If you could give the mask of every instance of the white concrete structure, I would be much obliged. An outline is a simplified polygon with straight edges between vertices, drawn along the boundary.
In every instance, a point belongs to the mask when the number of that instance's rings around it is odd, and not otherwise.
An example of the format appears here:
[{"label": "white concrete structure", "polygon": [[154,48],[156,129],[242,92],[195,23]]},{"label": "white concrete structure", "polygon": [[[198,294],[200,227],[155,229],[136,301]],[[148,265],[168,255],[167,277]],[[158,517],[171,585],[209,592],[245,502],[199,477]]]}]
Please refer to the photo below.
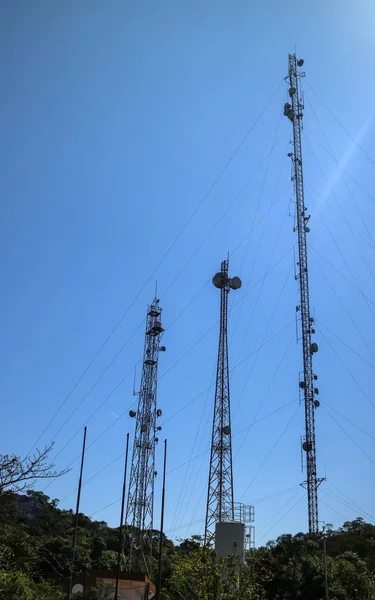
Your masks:
[{"label": "white concrete structure", "polygon": [[224,521],[222,522],[217,522],[215,532],[215,549],[218,557],[220,558],[230,556],[238,557],[239,561],[243,563],[244,562],[245,542],[245,527],[244,523],[231,521]]}]

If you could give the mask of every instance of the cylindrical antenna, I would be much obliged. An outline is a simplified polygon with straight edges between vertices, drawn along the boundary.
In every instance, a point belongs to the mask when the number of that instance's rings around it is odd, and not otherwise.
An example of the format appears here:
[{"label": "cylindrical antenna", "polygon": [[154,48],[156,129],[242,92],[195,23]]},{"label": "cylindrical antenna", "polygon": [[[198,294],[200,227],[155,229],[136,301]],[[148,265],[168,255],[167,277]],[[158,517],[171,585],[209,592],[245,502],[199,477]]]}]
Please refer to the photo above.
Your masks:
[{"label": "cylindrical antenna", "polygon": [[133,396],[137,396],[139,394],[136,391],[136,366],[134,369],[134,374],[133,391]]},{"label": "cylindrical antenna", "polygon": [[72,557],[70,577],[69,587],[68,594],[68,600],[70,600],[72,591],[74,571],[75,558],[77,539],[78,520],[79,514],[80,500],[82,484],[82,480],[84,460],[85,453],[86,439],[87,428],[85,425],[84,430],[82,452],[81,461],[79,482],[78,487],[76,507],[75,520],[75,524],[73,538],[73,542]]},{"label": "cylindrical antenna", "polygon": [[116,581],[115,594],[114,598],[117,600],[118,596],[119,579],[120,567],[121,555],[123,547],[123,527],[124,511],[126,488],[127,469],[128,461],[129,439],[129,433],[127,433],[126,440],[125,464],[124,467],[124,475],[122,493],[121,514],[120,518],[119,539],[119,544],[117,560]]},{"label": "cylindrical antenna", "polygon": [[166,468],[167,448],[167,438],[164,441],[164,453],[163,476],[162,498],[161,509],[161,521],[160,530],[159,553],[158,578],[157,587],[156,600],[160,600],[161,586],[162,557],[163,549],[163,539],[164,519],[165,497]]}]

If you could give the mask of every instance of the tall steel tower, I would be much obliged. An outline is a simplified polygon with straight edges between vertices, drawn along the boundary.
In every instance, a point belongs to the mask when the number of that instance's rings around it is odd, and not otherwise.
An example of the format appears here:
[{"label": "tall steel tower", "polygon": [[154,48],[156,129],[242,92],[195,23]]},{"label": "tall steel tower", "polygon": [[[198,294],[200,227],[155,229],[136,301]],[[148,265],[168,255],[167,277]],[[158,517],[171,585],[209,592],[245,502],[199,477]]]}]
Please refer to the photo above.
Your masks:
[{"label": "tall steel tower", "polygon": [[157,376],[159,351],[165,351],[165,347],[160,345],[161,336],[163,332],[161,317],[162,310],[159,305],[159,300],[155,298],[147,311],[143,365],[137,412],[131,410],[129,414],[132,418],[136,417],[136,421],[126,513],[126,522],[130,539],[130,552],[129,567],[149,573],[149,565],[152,554],[152,542],[155,470],[155,445],[158,441],[157,432],[162,429],[156,425],[157,417],[161,417],[162,411],[156,407],[157,393]]},{"label": "tall steel tower", "polygon": [[286,103],[284,107],[284,115],[289,118],[293,126],[293,152],[289,154],[292,160],[292,180],[294,184],[296,200],[296,225],[294,229],[298,236],[298,272],[295,280],[299,280],[300,294],[300,304],[295,308],[301,315],[302,344],[303,348],[303,376],[300,381],[299,385],[304,397],[305,419],[305,437],[301,447],[306,454],[306,465],[307,479],[302,485],[307,488],[309,533],[314,534],[318,533],[318,488],[322,480],[317,477],[315,429],[315,410],[320,404],[316,397],[318,393],[318,389],[314,387],[314,382],[317,378],[313,371],[313,354],[318,351],[318,345],[312,341],[312,336],[315,332],[313,326],[314,320],[310,315],[307,246],[306,235],[310,230],[308,226],[310,215],[306,214],[307,209],[304,200],[304,190],[301,134],[303,126],[303,100],[300,93],[299,81],[305,74],[298,70],[304,63],[303,59],[297,60],[296,54],[288,54],[288,77],[290,102]]},{"label": "tall steel tower", "polygon": [[210,462],[204,542],[206,546],[211,546],[215,538],[215,526],[217,522],[228,521],[234,521],[234,505],[231,431],[230,397],[228,355],[227,323],[228,313],[228,294],[231,289],[240,289],[241,281],[238,277],[228,278],[228,260],[224,260],[221,264],[221,270],[213,278],[213,284],[220,289],[220,331],[217,368]]}]

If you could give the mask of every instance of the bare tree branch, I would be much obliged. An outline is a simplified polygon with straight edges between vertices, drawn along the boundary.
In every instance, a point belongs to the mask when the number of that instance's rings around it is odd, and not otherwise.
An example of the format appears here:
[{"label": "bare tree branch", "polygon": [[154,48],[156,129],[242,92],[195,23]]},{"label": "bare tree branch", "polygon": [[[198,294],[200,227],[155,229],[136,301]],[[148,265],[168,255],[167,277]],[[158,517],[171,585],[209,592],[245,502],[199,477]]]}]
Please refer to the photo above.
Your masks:
[{"label": "bare tree branch", "polygon": [[55,471],[55,465],[49,461],[49,456],[54,446],[54,442],[50,442],[42,451],[38,450],[30,456],[23,458],[16,455],[0,454],[0,494],[9,491],[21,492],[32,487],[35,480],[57,478],[67,473],[70,469],[66,469],[59,471]]}]

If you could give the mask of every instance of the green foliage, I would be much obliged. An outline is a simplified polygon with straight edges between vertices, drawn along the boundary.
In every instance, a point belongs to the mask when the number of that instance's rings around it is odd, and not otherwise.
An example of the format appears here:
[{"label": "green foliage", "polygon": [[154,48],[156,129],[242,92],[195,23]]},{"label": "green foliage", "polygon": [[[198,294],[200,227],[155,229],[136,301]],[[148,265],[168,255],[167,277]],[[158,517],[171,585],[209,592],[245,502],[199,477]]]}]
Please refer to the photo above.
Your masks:
[{"label": "green foliage", "polygon": [[3,525],[0,530],[0,569],[8,571],[18,571],[30,572],[37,559],[37,550],[33,538],[24,530],[11,525]]},{"label": "green foliage", "polygon": [[[214,553],[204,550],[194,538],[182,541],[171,556],[170,575],[166,578],[162,592],[162,600],[232,600],[239,598],[243,600],[320,600],[324,598],[324,564],[322,539],[313,539],[303,534],[281,536],[274,542],[269,542],[266,547],[259,548],[248,553],[246,564],[239,571],[233,557],[217,562]],[[327,541],[329,594],[330,600],[367,600],[375,597],[374,575],[371,569],[374,559],[375,527],[359,520],[345,525],[336,532],[332,530]],[[346,549],[351,547],[351,541],[361,552],[362,557],[357,553]]]},{"label": "green foliage", "polygon": [[[285,600],[321,600],[324,596],[324,568],[322,539],[300,533],[296,535],[284,535],[262,547],[248,552],[245,565],[240,567],[233,556],[217,562],[213,552],[203,549],[201,537],[197,536],[174,543],[164,536],[164,551],[162,563],[162,600]],[[74,522],[73,512],[59,509],[56,502],[40,492],[29,491],[23,496],[12,493],[0,494],[0,600],[60,600],[61,596],[52,586],[69,576]],[[359,518],[345,524],[337,530],[327,526],[327,564],[330,600],[375,600],[375,527]],[[116,569],[119,531],[103,522],[93,521],[84,515],[79,516],[75,573],[87,573],[95,569]],[[155,531],[153,535],[154,554],[152,579],[156,580],[159,532]],[[99,597],[99,589],[87,591],[82,599],[93,600]],[[129,549],[129,537],[126,536],[122,569]]]},{"label": "green foliage", "polygon": [[34,582],[27,574],[15,571],[10,572],[0,571],[0,600],[63,600],[63,596],[48,583],[44,581]]},{"label": "green foliage", "polygon": [[240,565],[237,558],[231,556],[217,561],[214,551],[204,549],[198,545],[192,539],[183,541],[172,559],[171,574],[162,590],[162,600],[175,600],[179,599],[200,600],[236,600],[240,598],[244,600],[260,600],[261,588],[254,580],[251,569]]}]

